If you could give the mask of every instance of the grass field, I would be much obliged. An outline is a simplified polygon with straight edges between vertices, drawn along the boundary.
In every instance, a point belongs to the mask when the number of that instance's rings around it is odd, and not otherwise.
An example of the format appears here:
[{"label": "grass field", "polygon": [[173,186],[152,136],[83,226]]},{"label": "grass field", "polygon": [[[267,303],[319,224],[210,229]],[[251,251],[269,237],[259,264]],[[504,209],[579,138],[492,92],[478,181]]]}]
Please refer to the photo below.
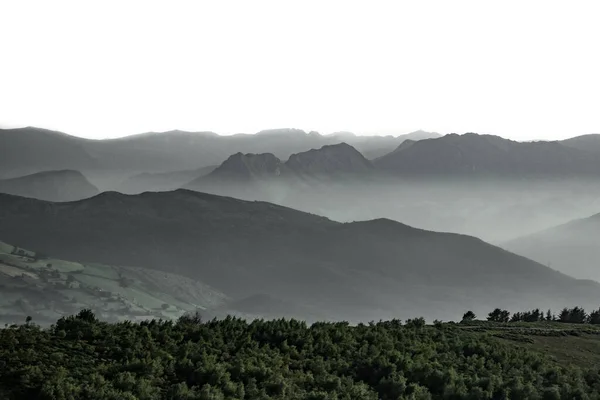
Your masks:
[{"label": "grass field", "polygon": [[471,323],[458,325],[461,329],[474,331],[474,333],[490,335],[503,342],[537,351],[547,355],[563,365],[573,364],[580,367],[593,368],[600,368],[600,326],[585,324],[572,324],[556,322],[538,322],[534,323],[518,322],[502,324],[480,321],[474,321]]},{"label": "grass field", "polygon": [[12,254],[14,249],[12,245],[0,242],[0,284],[3,292],[0,301],[0,323],[21,322],[13,319],[15,315],[21,315],[23,319],[29,314],[41,323],[53,322],[62,315],[68,315],[83,308],[92,308],[98,315],[114,318],[136,320],[147,318],[176,318],[186,312],[218,305],[225,301],[227,297],[215,289],[196,281],[178,275],[136,268],[98,264],[83,264],[49,257],[37,260],[34,253],[25,249],[19,254]]}]

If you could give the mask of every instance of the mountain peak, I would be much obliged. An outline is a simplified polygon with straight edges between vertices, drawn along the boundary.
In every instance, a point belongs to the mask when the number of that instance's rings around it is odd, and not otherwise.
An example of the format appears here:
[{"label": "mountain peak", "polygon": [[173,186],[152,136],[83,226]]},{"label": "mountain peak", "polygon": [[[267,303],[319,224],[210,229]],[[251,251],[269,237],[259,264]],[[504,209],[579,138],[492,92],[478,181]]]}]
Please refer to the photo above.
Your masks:
[{"label": "mountain peak", "polygon": [[212,172],[209,176],[222,176],[226,175],[230,177],[236,177],[245,179],[252,178],[260,178],[270,176],[278,176],[282,173],[283,163],[274,155],[270,153],[255,154],[251,153],[244,154],[239,151],[231,156]]},{"label": "mountain peak", "polygon": [[350,173],[360,173],[370,171],[373,167],[371,163],[358,151],[353,147],[344,142],[337,144],[324,146],[319,149],[314,149],[304,152],[291,155],[286,164],[289,168],[297,172],[313,174]]}]

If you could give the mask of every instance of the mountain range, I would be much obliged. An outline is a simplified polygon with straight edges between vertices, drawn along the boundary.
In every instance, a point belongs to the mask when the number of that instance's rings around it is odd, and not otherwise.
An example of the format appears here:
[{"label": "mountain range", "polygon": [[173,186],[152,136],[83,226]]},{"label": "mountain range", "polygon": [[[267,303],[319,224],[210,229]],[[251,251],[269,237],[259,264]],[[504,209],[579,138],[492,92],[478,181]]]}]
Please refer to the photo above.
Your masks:
[{"label": "mountain range", "polygon": [[[518,142],[491,135],[481,135],[469,133],[464,135],[450,134],[440,138],[417,141],[405,141],[392,152],[374,160],[374,164],[381,169],[402,175],[415,176],[446,176],[455,177],[470,176],[522,178],[527,177],[597,177],[600,170],[600,152],[587,152],[587,146],[574,145],[579,140],[573,139],[561,142],[556,141]],[[600,138],[590,138],[600,149]]]},{"label": "mountain range", "polygon": [[119,174],[121,178],[140,173],[156,173],[191,170],[219,164],[234,153],[271,153],[281,159],[286,159],[292,154],[344,141],[373,158],[378,157],[392,150],[405,140],[440,136],[439,134],[420,131],[400,136],[376,136],[364,137],[345,132],[326,135],[294,129],[277,129],[259,132],[255,134],[241,134],[222,136],[212,132],[197,132],[175,131],[139,134],[117,139],[93,140],[70,136],[64,133],[29,127],[16,129],[0,129],[0,178],[8,178],[48,170],[72,169],[87,173],[93,172],[101,177],[108,173]]},{"label": "mountain range", "polygon": [[458,318],[457,310],[468,309],[483,312],[497,306],[512,309],[534,305],[547,309],[572,304],[596,307],[600,299],[600,285],[590,281],[576,280],[528,259],[513,254],[470,236],[421,230],[391,220],[381,219],[351,223],[339,223],[326,218],[263,202],[252,202],[184,190],[130,195],[108,192],[87,199],[64,204],[0,194],[0,238],[6,242],[45,253],[60,259],[147,268],[174,273],[204,282],[238,301],[256,304],[275,302],[273,309],[283,315],[287,307],[302,311],[307,319],[313,317],[352,321],[391,317],[405,318],[421,314],[431,318]]}]

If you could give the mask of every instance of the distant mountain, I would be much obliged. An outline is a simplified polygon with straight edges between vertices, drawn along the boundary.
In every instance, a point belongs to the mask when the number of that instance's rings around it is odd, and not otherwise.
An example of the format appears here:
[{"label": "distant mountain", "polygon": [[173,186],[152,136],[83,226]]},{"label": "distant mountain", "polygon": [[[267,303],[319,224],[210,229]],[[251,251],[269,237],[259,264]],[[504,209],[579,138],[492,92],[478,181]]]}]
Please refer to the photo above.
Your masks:
[{"label": "distant mountain", "polygon": [[345,143],[341,143],[336,145],[328,145],[324,146],[319,149],[313,149],[306,152],[291,155],[289,159],[285,164],[288,168],[298,174],[305,175],[327,176],[337,174],[362,174],[372,172],[374,168],[371,162],[366,159],[362,154],[353,147]]},{"label": "distant mountain", "polygon": [[600,286],[595,283],[576,280],[525,258],[512,254],[473,237],[420,230],[385,219],[342,224],[324,218],[263,202],[249,202],[178,189],[174,192],[152,193],[130,196],[109,192],[85,200],[68,203],[54,203],[0,194],[0,239],[64,259],[113,265],[128,265],[176,273],[204,282],[238,301],[257,295],[265,295],[294,306],[316,309],[329,318],[355,321],[392,317],[405,318],[421,314],[429,318],[459,319],[458,310],[471,309],[482,314],[495,306],[516,310],[524,304],[555,309],[569,303],[594,308],[600,301]]},{"label": "distant mountain", "polygon": [[52,201],[67,201],[78,200],[94,196],[99,193],[98,189],[87,180],[85,176],[78,171],[66,170],[52,171],[42,172],[16,178],[0,180],[0,193],[6,193],[20,196]]},{"label": "distant mountain", "polygon": [[269,153],[257,154],[243,154],[240,152],[232,155],[219,166],[211,172],[208,176],[212,178],[219,178],[224,177],[243,180],[250,179],[262,179],[281,175],[284,166],[280,159]]},{"label": "distant mountain", "polygon": [[137,174],[126,179],[115,188],[116,191],[127,194],[137,194],[148,191],[169,191],[177,189],[191,181],[197,178],[202,177],[212,172],[218,166],[210,166],[192,170],[177,171],[160,173],[145,173]]},{"label": "distant mountain", "polygon": [[[99,140],[91,140],[70,136],[63,133],[34,128],[0,130],[0,179],[48,170],[73,169],[85,172],[110,172],[124,177],[142,173],[157,173],[192,170],[211,165],[218,165],[229,156],[236,153],[270,153],[283,160],[293,154],[344,141],[351,145],[356,144],[359,151],[375,156],[387,153],[412,134],[399,137],[367,137],[351,134],[344,136],[343,140],[337,135],[322,135],[316,132],[307,132],[297,129],[274,129],[251,134],[239,134],[228,136],[221,136],[211,132],[188,132],[178,130],[158,133],[154,132],[135,135],[117,139]],[[414,135],[427,136],[427,133],[416,133]]]},{"label": "distant mountain", "polygon": [[535,176],[597,176],[600,166],[600,157],[557,142],[518,142],[495,136],[469,133],[463,135],[451,134],[435,139],[429,139],[418,141],[405,141],[394,151],[375,160],[374,163],[378,168],[403,175],[427,175],[510,176],[514,177]]},{"label": "distant mountain", "polygon": [[377,135],[363,136],[356,135],[350,132],[337,132],[327,136],[334,138],[338,141],[347,143],[355,148],[369,160],[373,160],[387,154],[401,144],[406,140],[412,140],[416,141],[426,139],[441,137],[441,134],[419,130],[411,133],[397,136],[388,135],[384,136]]},{"label": "distant mountain", "polygon": [[591,279],[600,281],[600,270],[598,262],[600,258],[600,213],[590,217],[576,220],[530,235],[518,238],[505,243],[503,247],[568,274],[583,279]]},{"label": "distant mountain", "polygon": [[323,183],[323,179],[363,177],[370,173],[375,172],[372,163],[363,156],[357,150],[345,143],[334,145],[327,145],[317,149],[291,155],[285,163],[271,153],[259,154],[247,154],[237,153],[231,156],[212,172],[207,175],[194,180],[183,186],[187,189],[250,200],[266,200],[284,204],[288,196],[294,197],[299,190],[309,189],[307,185]]},{"label": "distant mountain", "polygon": [[560,141],[560,143],[566,146],[574,148],[588,152],[596,153],[596,154],[600,153],[600,134],[589,134],[587,135],[583,135]]},{"label": "distant mountain", "polygon": [[58,132],[42,129],[29,127],[17,129],[0,129],[0,178],[10,178],[50,170],[74,169],[80,171],[99,168],[102,163],[87,152],[85,145],[86,140],[77,138]]}]

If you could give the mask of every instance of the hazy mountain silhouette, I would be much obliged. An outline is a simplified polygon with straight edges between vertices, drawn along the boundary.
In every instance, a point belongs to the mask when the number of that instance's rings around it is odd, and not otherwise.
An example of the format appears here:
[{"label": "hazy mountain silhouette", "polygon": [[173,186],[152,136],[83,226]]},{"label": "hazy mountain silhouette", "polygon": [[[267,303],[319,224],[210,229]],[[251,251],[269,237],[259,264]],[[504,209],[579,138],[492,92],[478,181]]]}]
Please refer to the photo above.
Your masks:
[{"label": "hazy mountain silhouette", "polygon": [[600,153],[600,134],[587,134],[560,141],[561,144],[587,152]]},{"label": "hazy mountain silhouette", "polygon": [[324,146],[319,149],[314,149],[301,153],[291,155],[285,165],[291,170],[300,175],[323,176],[329,176],[337,174],[365,174],[373,171],[373,165],[358,151],[353,147],[345,143]]},{"label": "hazy mountain silhouette", "polygon": [[522,177],[529,176],[586,176],[597,175],[600,165],[600,158],[587,152],[556,142],[518,142],[495,136],[470,133],[462,135],[451,134],[435,139],[427,139],[416,142],[406,141],[391,153],[377,159],[373,162],[378,168],[405,175],[449,175]]},{"label": "hazy mountain silhouette", "polygon": [[43,171],[70,169],[81,171],[99,168],[102,164],[88,153],[84,145],[86,140],[77,138],[58,132],[42,129],[29,127],[17,129],[0,129],[0,178],[10,178]]},{"label": "hazy mountain silhouette", "polygon": [[345,143],[333,145],[327,145],[317,149],[291,155],[285,163],[271,153],[257,154],[247,154],[237,153],[231,156],[212,172],[183,186],[187,189],[251,200],[266,200],[281,203],[288,197],[294,197],[298,191],[311,190],[324,179],[332,179],[362,177],[375,171],[372,163],[351,146]]},{"label": "hazy mountain silhouette", "polygon": [[600,258],[600,213],[590,217],[576,220],[530,235],[518,238],[505,243],[503,247],[547,265],[551,265],[555,269],[579,278],[600,280],[600,270],[598,262]]},{"label": "hazy mountain silhouette", "polygon": [[[212,132],[188,132],[178,130],[158,133],[154,132],[139,134],[117,139],[99,140],[88,140],[48,130],[29,127],[18,129],[0,129],[0,170],[3,177],[11,177],[48,170],[73,169],[85,172],[90,171],[110,171],[124,173],[150,173],[192,170],[211,165],[218,165],[229,156],[238,152],[247,153],[271,153],[281,159],[287,159],[290,155],[331,144],[339,144],[342,140],[336,135],[322,135],[316,132],[306,132],[296,129],[277,129],[262,131],[256,134],[241,134],[222,136]],[[367,137],[350,134],[344,137],[349,144],[356,142],[359,150],[381,155],[389,152],[406,138],[414,136],[429,137],[438,135],[422,132],[418,132],[398,137]]]},{"label": "hazy mountain silhouette", "polygon": [[311,308],[317,308],[332,318],[356,320],[424,315],[430,318],[458,318],[457,311],[468,308],[481,313],[495,306],[513,309],[532,304],[554,309],[568,303],[596,307],[600,299],[600,285],[591,282],[579,281],[469,236],[425,231],[385,219],[343,224],[313,215],[263,202],[248,202],[184,190],[131,196],[110,192],[77,202],[55,203],[0,194],[0,239],[65,259],[150,268],[177,273],[205,282],[237,299],[262,294]]},{"label": "hazy mountain silhouette", "polygon": [[388,135],[384,136],[375,135],[373,136],[360,136],[350,132],[337,132],[330,135],[338,140],[337,141],[347,143],[356,149],[368,159],[372,160],[387,154],[406,140],[412,140],[416,141],[425,139],[441,137],[441,134],[420,130],[406,134],[397,136]]},{"label": "hazy mountain silhouette", "polygon": [[178,171],[158,173],[145,173],[137,174],[126,179],[115,188],[116,191],[128,194],[137,194],[148,191],[169,191],[177,189],[191,181],[197,178],[202,177],[212,172],[218,166],[209,166],[191,170]]},{"label": "hazy mountain silhouette", "polygon": [[58,171],[50,171],[37,173],[21,177],[2,180],[0,180],[0,192],[26,197],[52,201],[70,201],[82,199],[94,196],[99,193],[98,189],[89,182],[79,171],[67,170],[60,170]]}]

